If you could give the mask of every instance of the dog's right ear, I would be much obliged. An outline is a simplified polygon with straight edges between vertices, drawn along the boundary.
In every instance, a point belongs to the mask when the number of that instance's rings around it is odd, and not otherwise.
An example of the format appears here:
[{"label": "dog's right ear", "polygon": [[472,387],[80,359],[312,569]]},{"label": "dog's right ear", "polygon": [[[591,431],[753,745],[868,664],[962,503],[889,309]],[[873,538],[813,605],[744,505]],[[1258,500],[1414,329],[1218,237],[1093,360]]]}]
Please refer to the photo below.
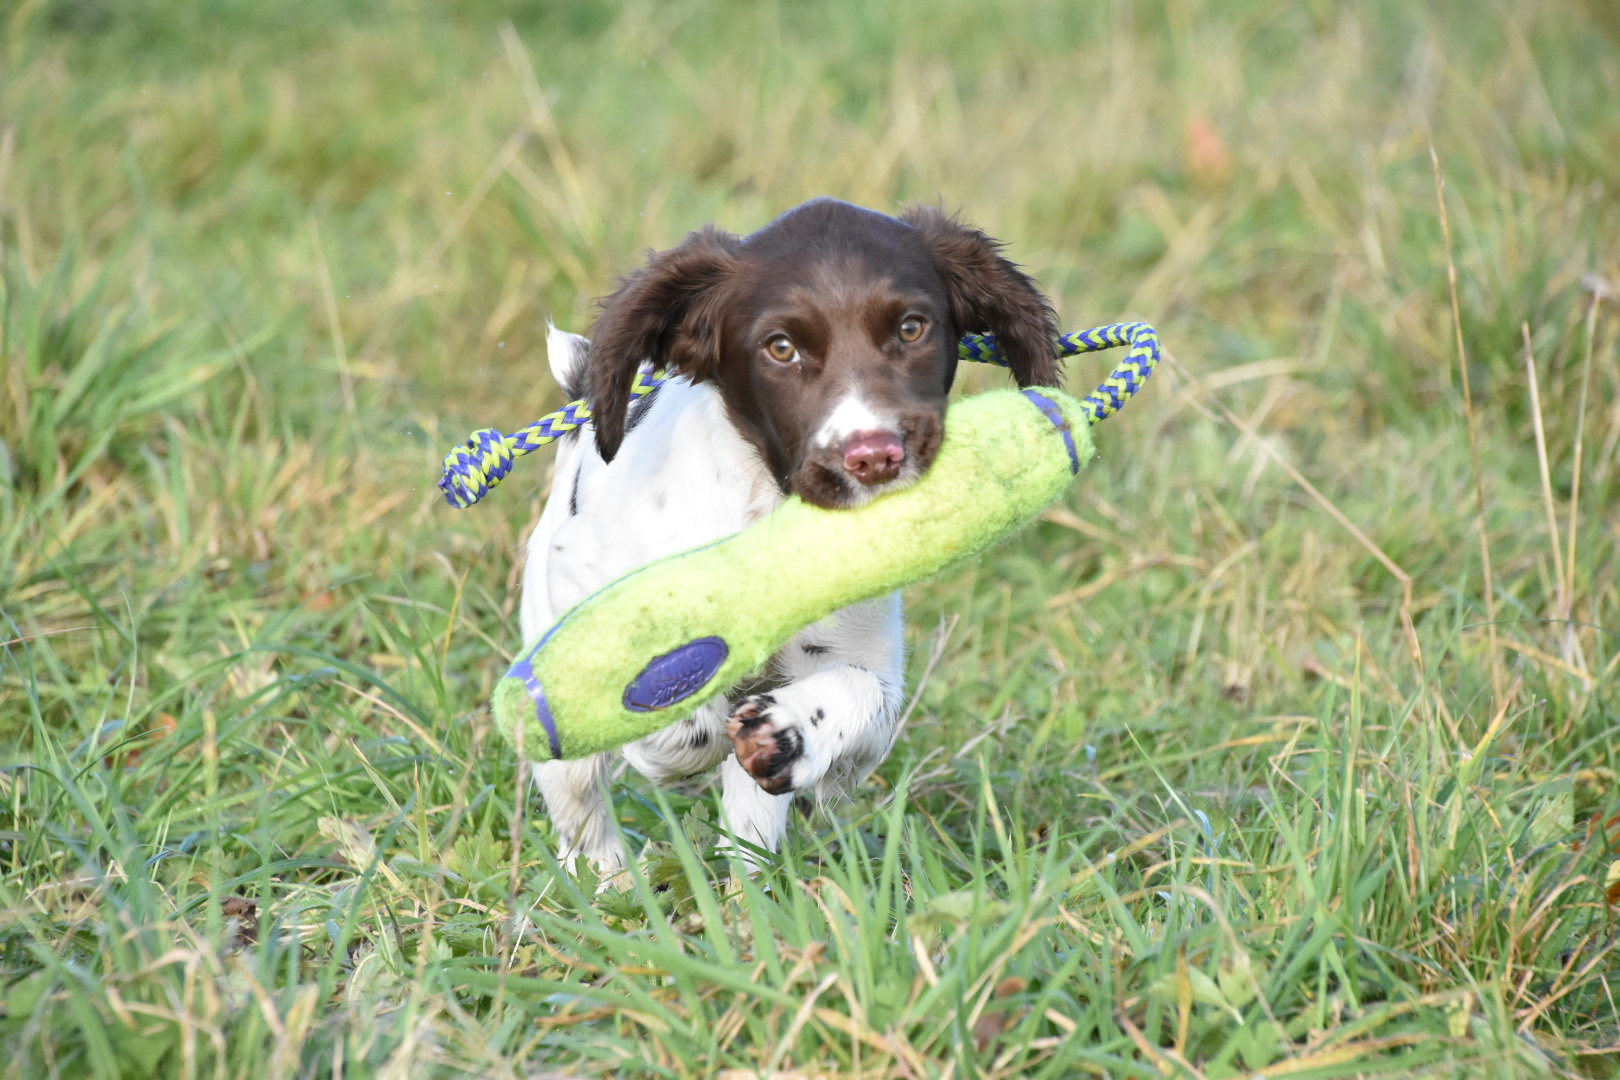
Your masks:
[{"label": "dog's right ear", "polygon": [[700,380],[711,376],[719,362],[721,298],[736,269],[739,238],[711,227],[691,234],[677,247],[651,255],[646,266],[623,279],[618,289],[605,300],[591,333],[585,374],[597,447],[604,460],[611,461],[622,443],[637,368],[648,359],[662,364],[666,370]]}]

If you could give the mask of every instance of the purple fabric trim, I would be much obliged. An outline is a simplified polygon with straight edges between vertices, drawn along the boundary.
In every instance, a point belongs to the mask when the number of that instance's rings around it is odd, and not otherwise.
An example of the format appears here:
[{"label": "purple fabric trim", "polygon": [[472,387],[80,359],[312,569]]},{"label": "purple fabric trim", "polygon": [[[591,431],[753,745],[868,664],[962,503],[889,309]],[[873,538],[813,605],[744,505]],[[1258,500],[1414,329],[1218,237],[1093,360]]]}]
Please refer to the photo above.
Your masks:
[{"label": "purple fabric trim", "polygon": [[1036,405],[1061,434],[1068,452],[1072,475],[1077,475],[1080,470],[1080,463],[1070,423],[1056,403],[1032,389],[1024,389],[1023,394]]}]

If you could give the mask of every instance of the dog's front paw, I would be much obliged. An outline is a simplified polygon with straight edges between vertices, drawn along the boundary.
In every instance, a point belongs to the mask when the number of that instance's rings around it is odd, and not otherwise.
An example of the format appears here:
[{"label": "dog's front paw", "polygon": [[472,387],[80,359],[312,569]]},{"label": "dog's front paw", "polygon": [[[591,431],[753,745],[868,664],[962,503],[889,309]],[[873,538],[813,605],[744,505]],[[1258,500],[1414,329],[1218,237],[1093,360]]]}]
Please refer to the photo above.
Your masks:
[{"label": "dog's front paw", "polygon": [[738,762],[770,794],[785,794],[795,789],[794,766],[802,761],[805,751],[804,738],[799,726],[790,719],[770,693],[749,696],[733,711],[728,722],[728,730],[734,742]]}]

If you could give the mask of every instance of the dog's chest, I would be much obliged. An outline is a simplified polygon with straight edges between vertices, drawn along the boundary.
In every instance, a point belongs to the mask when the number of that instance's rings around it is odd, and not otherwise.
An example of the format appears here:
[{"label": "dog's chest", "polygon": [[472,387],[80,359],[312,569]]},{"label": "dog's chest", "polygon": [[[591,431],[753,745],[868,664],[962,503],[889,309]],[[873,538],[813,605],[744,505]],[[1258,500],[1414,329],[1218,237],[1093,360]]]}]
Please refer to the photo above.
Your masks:
[{"label": "dog's chest", "polygon": [[557,476],[553,499],[568,499],[575,511],[558,526],[546,553],[550,597],[558,615],[603,585],[651,561],[719,540],[744,528],[779,504],[782,497],[751,447],[736,433],[713,390],[673,379],[661,389],[646,416],[638,420],[611,465],[591,451],[582,453],[575,477]]}]

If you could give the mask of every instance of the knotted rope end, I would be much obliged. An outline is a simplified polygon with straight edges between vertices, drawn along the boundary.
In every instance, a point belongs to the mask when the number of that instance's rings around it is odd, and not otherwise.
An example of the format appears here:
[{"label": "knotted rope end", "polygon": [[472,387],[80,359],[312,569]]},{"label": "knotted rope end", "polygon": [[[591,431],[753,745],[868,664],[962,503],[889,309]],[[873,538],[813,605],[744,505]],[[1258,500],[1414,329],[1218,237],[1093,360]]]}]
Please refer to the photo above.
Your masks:
[{"label": "knotted rope end", "polygon": [[511,439],[494,428],[477,430],[462,444],[454,448],[443,461],[443,474],[437,484],[451,507],[465,509],[477,503],[509,473],[515,460]]}]

